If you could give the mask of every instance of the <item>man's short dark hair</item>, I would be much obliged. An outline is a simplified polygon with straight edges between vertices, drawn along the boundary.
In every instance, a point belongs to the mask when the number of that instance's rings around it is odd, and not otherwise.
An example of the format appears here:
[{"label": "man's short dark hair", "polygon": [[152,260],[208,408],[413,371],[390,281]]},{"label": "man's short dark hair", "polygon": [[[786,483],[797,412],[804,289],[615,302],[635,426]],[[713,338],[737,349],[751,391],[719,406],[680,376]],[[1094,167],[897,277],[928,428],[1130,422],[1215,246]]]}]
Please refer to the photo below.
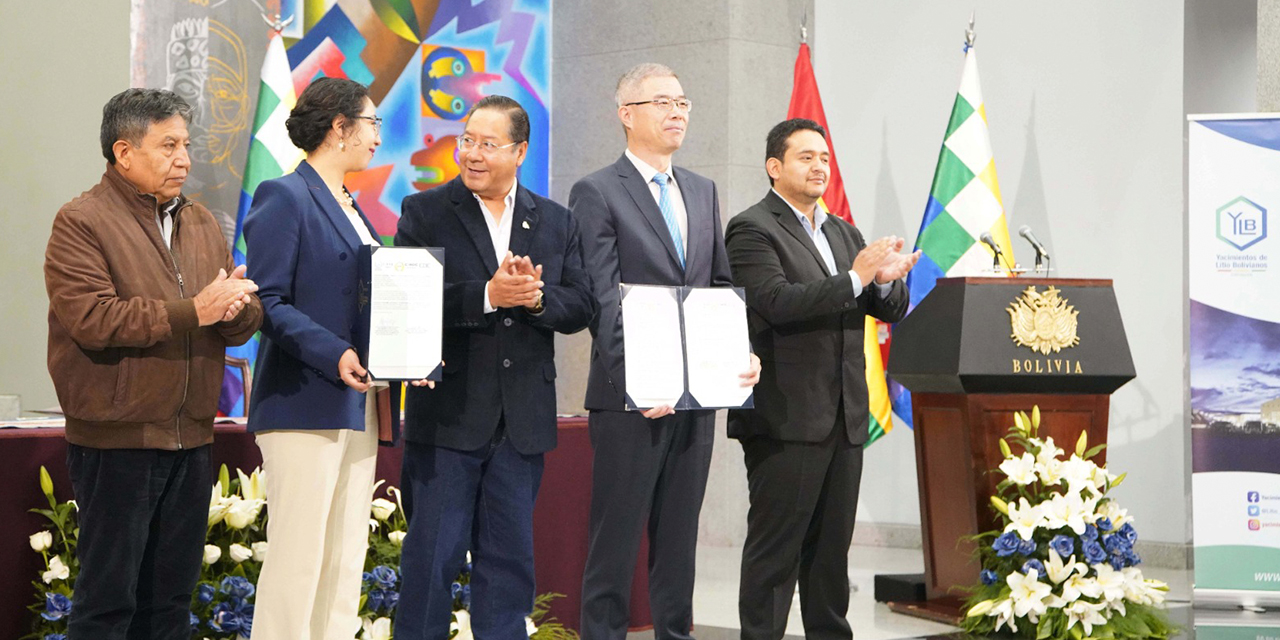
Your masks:
[{"label": "man's short dark hair", "polygon": [[528,114],[517,101],[509,97],[501,95],[491,95],[485,97],[475,104],[468,113],[468,118],[477,111],[483,109],[492,109],[501,111],[507,115],[510,123],[509,136],[514,143],[528,142],[530,137],[530,126]]},{"label": "man's short dark hair", "polygon": [[335,119],[340,115],[345,117],[344,128],[354,127],[368,97],[368,88],[363,84],[344,78],[321,77],[316,79],[303,90],[285,123],[291,143],[308,154],[319,148],[326,138]]},{"label": "man's short dark hair", "polygon": [[192,120],[193,108],[182,98],[169,90],[131,88],[112,97],[104,106],[100,134],[100,141],[103,154],[110,164],[115,165],[114,144],[123,139],[138,147],[152,124],[167,120],[176,115],[181,116],[189,126]]},{"label": "man's short dark hair", "polygon": [[[766,161],[771,158],[775,158],[782,162],[789,145],[789,138],[797,132],[807,130],[816,132],[825,139],[826,135],[825,129],[815,121],[802,118],[792,118],[784,121],[774,126],[767,135],[766,144]],[[772,186],[773,179],[769,178]]]}]

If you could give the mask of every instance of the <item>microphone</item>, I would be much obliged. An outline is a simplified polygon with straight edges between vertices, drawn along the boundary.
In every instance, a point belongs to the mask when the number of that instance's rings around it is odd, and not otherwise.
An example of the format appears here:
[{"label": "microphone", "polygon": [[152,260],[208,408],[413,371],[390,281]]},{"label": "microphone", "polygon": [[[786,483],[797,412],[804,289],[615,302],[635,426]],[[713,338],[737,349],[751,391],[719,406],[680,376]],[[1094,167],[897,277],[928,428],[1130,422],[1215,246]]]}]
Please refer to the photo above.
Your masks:
[{"label": "microphone", "polygon": [[1018,229],[1018,234],[1030,243],[1039,256],[1043,256],[1045,258],[1049,258],[1049,254],[1044,246],[1036,237],[1032,232],[1029,226],[1023,225]]},{"label": "microphone", "polygon": [[1036,270],[1041,271],[1042,260],[1047,261],[1051,258],[1044,246],[1031,231],[1030,227],[1026,225],[1022,225],[1018,231],[1019,235],[1029,242],[1036,252]]},{"label": "microphone", "polygon": [[993,252],[993,269],[998,271],[1001,267],[1000,262],[1003,257],[1003,253],[1000,247],[996,242],[990,232],[984,232],[979,237],[980,241],[987,245]]}]

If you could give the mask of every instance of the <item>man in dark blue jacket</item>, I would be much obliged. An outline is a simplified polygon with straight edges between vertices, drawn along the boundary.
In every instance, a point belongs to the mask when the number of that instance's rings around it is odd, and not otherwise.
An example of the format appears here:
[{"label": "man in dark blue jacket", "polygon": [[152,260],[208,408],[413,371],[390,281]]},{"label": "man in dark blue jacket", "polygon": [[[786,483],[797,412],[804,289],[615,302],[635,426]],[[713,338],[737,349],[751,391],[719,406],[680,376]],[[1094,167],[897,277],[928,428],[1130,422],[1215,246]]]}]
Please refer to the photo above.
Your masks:
[{"label": "man in dark blue jacket", "polygon": [[451,587],[470,549],[474,565],[471,577],[472,625],[478,638],[526,638],[525,623],[535,596],[532,533],[532,515],[543,467],[543,454],[556,445],[554,332],[572,333],[587,327],[597,308],[582,261],[578,228],[567,209],[520,186],[515,176],[528,151],[529,117],[517,102],[504,96],[490,96],[475,104],[458,144],[461,175],[443,186],[405,198],[395,245],[445,248],[443,379],[435,390],[413,388],[407,395],[402,487],[409,524],[400,563],[403,577],[394,635],[401,640],[448,638],[453,598]]}]

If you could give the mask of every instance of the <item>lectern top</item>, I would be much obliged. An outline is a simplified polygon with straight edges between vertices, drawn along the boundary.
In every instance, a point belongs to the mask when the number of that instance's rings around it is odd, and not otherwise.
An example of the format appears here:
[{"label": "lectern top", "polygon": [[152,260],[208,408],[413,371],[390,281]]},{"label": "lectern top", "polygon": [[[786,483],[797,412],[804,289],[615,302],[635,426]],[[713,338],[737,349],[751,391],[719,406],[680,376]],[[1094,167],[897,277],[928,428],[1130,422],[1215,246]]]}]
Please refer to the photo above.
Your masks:
[{"label": "lectern top", "polygon": [[1109,279],[1059,278],[1043,278],[1030,276],[1014,277],[996,277],[984,276],[982,277],[954,277],[938,279],[935,286],[957,286],[983,284],[1011,284],[1045,286],[1092,287],[1113,287],[1113,281]]}]

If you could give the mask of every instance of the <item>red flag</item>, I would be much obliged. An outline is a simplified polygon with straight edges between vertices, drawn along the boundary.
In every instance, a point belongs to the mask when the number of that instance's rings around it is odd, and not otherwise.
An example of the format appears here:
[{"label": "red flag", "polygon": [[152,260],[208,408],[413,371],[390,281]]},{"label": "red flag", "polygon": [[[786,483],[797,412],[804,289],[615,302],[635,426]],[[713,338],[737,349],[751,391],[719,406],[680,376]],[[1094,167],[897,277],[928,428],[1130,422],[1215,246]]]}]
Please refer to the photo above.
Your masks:
[{"label": "red flag", "polygon": [[827,188],[822,198],[823,203],[829,213],[834,214],[851,223],[853,222],[841,175],[837,165],[834,143],[827,123],[811,61],[808,43],[801,43],[795,65],[793,87],[787,118],[805,118],[815,121],[827,131],[827,141],[830,148],[830,175]]}]

